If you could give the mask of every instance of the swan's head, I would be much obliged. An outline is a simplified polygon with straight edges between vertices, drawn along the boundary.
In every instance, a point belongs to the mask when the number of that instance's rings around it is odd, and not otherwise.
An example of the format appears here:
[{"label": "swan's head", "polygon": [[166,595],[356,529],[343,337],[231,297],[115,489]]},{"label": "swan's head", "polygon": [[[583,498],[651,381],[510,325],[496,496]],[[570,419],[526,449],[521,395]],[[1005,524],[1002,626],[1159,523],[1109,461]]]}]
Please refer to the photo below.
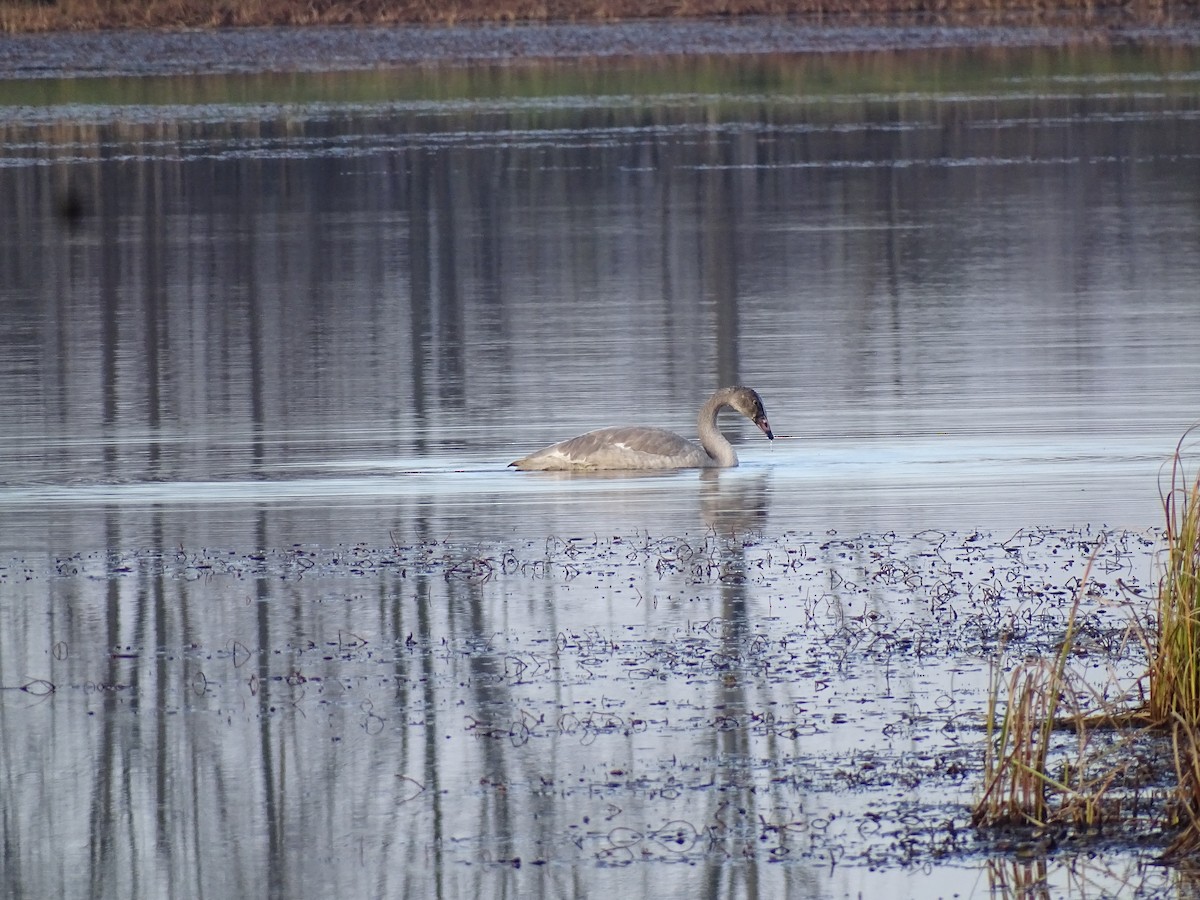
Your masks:
[{"label": "swan's head", "polygon": [[771,441],[774,437],[761,398],[755,390],[745,387],[731,388],[731,395],[727,401],[730,406],[750,419],[766,436]]},{"label": "swan's head", "polygon": [[765,413],[760,409],[759,413],[752,418],[754,422],[766,436],[770,440],[774,440],[774,436]]}]

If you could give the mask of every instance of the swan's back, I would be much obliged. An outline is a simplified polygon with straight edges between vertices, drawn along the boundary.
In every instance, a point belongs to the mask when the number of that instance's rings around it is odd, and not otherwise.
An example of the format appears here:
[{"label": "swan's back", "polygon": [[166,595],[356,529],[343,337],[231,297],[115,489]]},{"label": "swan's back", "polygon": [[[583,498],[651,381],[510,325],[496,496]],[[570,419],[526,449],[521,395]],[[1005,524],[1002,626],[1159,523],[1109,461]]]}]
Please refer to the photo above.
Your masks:
[{"label": "swan's back", "polygon": [[514,462],[509,466],[524,470],[655,469],[707,467],[714,465],[714,461],[701,447],[668,430],[649,426],[620,426],[595,430],[552,445]]}]

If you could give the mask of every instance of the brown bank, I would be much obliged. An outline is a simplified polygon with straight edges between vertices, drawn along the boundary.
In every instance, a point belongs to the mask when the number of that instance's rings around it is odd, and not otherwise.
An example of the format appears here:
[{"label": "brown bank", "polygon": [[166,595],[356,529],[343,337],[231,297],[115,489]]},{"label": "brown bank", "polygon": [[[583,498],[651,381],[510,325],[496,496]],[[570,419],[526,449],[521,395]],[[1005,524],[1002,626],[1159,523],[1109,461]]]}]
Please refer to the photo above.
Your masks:
[{"label": "brown bank", "polygon": [[0,32],[19,32],[144,28],[207,28],[277,25],[343,25],[458,24],[492,22],[587,22],[643,18],[685,18],[764,15],[772,16],[863,17],[919,16],[941,23],[1013,24],[1017,23],[1102,24],[1111,22],[1161,24],[1195,17],[1200,6],[1195,0],[1135,0],[1125,3],[1096,3],[1089,0],[881,0],[665,0],[500,0],[312,0],[303,4],[285,0],[0,0]]}]

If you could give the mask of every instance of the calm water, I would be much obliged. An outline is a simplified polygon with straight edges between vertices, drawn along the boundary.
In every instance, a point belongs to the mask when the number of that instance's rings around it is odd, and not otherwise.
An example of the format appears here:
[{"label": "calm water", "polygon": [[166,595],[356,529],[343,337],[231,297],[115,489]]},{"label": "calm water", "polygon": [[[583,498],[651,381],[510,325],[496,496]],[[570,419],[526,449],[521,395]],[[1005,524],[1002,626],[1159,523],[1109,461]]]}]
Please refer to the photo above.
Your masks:
[{"label": "calm water", "polygon": [[[974,633],[927,655],[908,651],[940,622],[937,583],[994,579],[1015,534],[1051,528],[1055,553],[1019,574],[1057,597],[1104,529],[1142,533],[1159,523],[1159,468],[1200,410],[1200,62],[1195,50],[894,53],[335,74],[0,83],[0,645],[0,687],[52,681],[56,692],[5,690],[1,699],[4,880],[9,896],[264,895],[458,896],[476,891],[573,896],[621,889],[691,897],[700,871],[709,896],[852,895],[894,878],[927,895],[920,868],[875,874],[872,862],[898,863],[897,836],[870,843],[871,795],[842,828],[834,783],[800,784],[795,768],[855,766],[864,754],[943,771],[946,720],[979,708],[991,638]],[[728,423],[744,463],[737,471],[595,478],[513,473],[505,464],[542,444],[600,425],[642,421],[693,434],[695,409],[713,387],[742,381],[759,389],[779,439],[768,445],[748,423]],[[970,784],[886,796],[914,816],[953,820],[972,793]],[[844,626],[872,611],[906,649],[845,664],[868,640]],[[988,889],[986,870],[963,860],[935,872],[963,896]],[[807,823],[786,855],[753,828],[774,821]],[[1118,553],[1126,582],[1150,577],[1149,546]],[[919,570],[916,580],[879,578],[879,559]],[[813,665],[789,668],[795,646]]]}]

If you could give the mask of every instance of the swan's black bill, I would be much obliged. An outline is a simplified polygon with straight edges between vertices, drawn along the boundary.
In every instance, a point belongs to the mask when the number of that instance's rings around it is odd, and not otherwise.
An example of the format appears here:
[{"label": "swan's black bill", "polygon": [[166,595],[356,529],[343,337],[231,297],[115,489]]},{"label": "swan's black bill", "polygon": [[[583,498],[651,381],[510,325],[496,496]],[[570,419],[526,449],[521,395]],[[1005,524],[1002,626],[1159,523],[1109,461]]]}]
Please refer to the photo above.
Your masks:
[{"label": "swan's black bill", "polygon": [[774,436],[767,419],[765,416],[759,416],[754,419],[755,423],[766,436],[770,440],[774,440]]}]

